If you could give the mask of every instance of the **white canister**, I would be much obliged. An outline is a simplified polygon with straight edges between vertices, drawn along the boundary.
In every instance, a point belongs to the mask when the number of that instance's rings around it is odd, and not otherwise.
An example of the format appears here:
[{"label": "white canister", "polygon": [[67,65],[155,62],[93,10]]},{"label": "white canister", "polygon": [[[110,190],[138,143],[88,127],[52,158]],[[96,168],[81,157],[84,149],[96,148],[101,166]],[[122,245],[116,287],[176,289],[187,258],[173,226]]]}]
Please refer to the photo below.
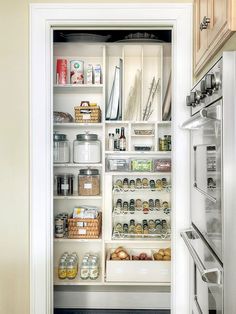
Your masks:
[{"label": "white canister", "polygon": [[98,137],[97,134],[91,134],[85,133],[87,134],[79,134],[76,136],[76,140],[74,140],[73,145],[73,154],[74,158],[73,159],[74,163],[100,163],[101,161],[101,144],[99,139],[98,141]]}]

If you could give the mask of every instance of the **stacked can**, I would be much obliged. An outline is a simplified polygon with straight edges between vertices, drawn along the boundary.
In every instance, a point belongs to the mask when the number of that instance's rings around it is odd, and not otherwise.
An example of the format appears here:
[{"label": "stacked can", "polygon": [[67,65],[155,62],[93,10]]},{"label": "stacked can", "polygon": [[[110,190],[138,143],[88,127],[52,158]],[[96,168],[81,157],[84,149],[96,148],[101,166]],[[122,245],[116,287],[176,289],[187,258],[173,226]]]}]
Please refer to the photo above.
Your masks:
[{"label": "stacked can", "polygon": [[55,221],[55,238],[61,238],[66,237],[68,229],[68,214],[66,213],[61,213],[57,215],[56,214]]}]

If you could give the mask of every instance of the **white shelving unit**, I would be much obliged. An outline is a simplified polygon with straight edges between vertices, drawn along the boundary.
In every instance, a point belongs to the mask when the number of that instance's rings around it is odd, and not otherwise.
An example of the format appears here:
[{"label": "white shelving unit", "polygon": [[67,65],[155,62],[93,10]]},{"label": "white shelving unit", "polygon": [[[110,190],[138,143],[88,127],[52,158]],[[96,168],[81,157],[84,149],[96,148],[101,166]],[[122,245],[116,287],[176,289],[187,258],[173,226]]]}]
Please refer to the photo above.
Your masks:
[{"label": "white shelving unit", "polygon": [[[65,134],[70,142],[70,164],[53,164],[54,175],[61,173],[72,173],[75,177],[75,190],[73,196],[62,196],[54,194],[53,200],[54,204],[54,216],[61,212],[72,213],[73,207],[84,205],[98,206],[102,214],[102,231],[99,239],[76,239],[54,238],[54,286],[115,285],[149,285],[170,286],[170,261],[163,262],[161,271],[166,274],[166,280],[158,281],[158,276],[150,281],[148,277],[140,282],[136,280],[124,281],[117,280],[108,273],[108,268],[114,269],[116,261],[107,261],[109,251],[123,245],[128,250],[157,250],[161,248],[171,247],[171,239],[162,239],[158,237],[114,239],[112,235],[114,226],[114,218],[113,209],[116,196],[113,190],[114,180],[118,178],[144,178],[155,179],[167,177],[171,183],[171,172],[142,172],[120,171],[112,172],[106,171],[106,160],[109,156],[139,159],[171,159],[171,151],[159,151],[159,138],[166,134],[171,135],[171,121],[162,121],[163,51],[163,46],[158,43],[137,43],[133,44],[125,43],[76,43],[54,43],[54,80],[53,87],[54,93],[53,102],[55,111],[69,112],[74,117],[74,107],[80,105],[81,101],[95,102],[100,106],[102,113],[101,123],[54,123],[54,131]],[[111,90],[115,66],[119,64],[120,57],[123,61],[123,79],[122,116],[127,117],[126,111],[129,104],[129,95],[138,74],[140,87],[138,96],[139,112],[131,120],[111,121],[105,121],[106,108]],[[87,251],[98,253],[100,260],[100,277],[96,280],[81,280],[79,275],[73,280],[59,280],[57,274],[57,270],[59,258],[65,251],[78,253],[80,262]],[[72,85],[69,81],[70,74],[68,65],[67,79],[67,85],[56,85],[56,61],[60,58],[67,58],[68,64],[72,60],[84,60],[85,69],[88,63],[102,65],[102,83],[98,85],[85,83],[80,85]],[[97,164],[73,164],[73,155],[72,144],[77,134],[88,132],[98,134],[102,150],[102,162]],[[80,169],[89,167],[99,169],[101,181],[101,196],[79,196],[77,190],[77,176]],[[107,141],[109,133],[114,133],[115,129],[124,127],[127,141],[127,151],[109,151]],[[149,121],[142,121],[142,116],[149,92],[150,84],[154,76],[159,80],[159,90],[153,100],[153,110]],[[126,199],[133,198],[137,193],[140,197],[161,198],[165,195],[167,201],[171,204],[171,192],[144,189],[137,191],[129,191],[121,193]],[[156,211],[150,214],[143,214],[139,213],[123,215],[122,221],[139,216],[144,219],[165,219],[167,215]],[[150,151],[134,151],[135,144],[141,146],[145,144],[152,147]],[[130,272],[135,271],[133,278],[138,277],[137,268],[132,266],[135,261],[131,261],[126,266]],[[148,271],[148,261],[137,261],[140,271],[143,269]],[[152,134],[146,135],[135,134],[135,130],[152,130]],[[158,261],[153,261],[149,271],[150,276],[153,267],[158,267]],[[171,225],[170,214],[168,220]],[[109,276],[114,279],[108,279]]]}]

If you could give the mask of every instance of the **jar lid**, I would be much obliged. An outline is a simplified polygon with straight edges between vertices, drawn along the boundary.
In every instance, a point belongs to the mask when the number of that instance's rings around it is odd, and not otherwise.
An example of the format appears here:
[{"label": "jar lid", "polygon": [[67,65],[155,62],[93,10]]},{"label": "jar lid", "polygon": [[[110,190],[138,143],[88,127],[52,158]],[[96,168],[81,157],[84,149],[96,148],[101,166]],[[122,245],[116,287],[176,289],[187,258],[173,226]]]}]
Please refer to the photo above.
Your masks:
[{"label": "jar lid", "polygon": [[86,169],[82,169],[79,171],[79,175],[97,175],[99,174],[99,170],[97,169],[92,169],[88,168]]},{"label": "jar lid", "polygon": [[98,139],[98,135],[96,134],[92,134],[87,133],[83,134],[77,134],[76,137],[78,141],[91,141],[96,140]]},{"label": "jar lid", "polygon": [[54,133],[53,136],[53,140],[56,141],[63,141],[67,140],[67,138],[66,134],[64,134]]},{"label": "jar lid", "polygon": [[74,178],[74,175],[72,174],[64,173],[66,174],[61,173],[63,174],[58,174],[54,176],[57,178]]}]

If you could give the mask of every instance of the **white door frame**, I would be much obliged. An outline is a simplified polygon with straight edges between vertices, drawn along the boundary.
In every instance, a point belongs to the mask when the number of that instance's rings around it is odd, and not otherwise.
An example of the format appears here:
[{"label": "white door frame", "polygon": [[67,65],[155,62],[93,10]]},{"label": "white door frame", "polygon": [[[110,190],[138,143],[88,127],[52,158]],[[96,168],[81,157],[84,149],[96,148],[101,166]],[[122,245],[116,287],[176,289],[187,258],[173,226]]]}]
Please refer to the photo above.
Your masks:
[{"label": "white door frame", "polygon": [[189,227],[189,177],[188,134],[179,129],[179,124],[188,117],[189,113],[185,106],[185,96],[191,87],[192,77],[192,4],[154,4],[150,3],[144,4],[112,4],[108,3],[98,4],[94,3],[86,4],[30,4],[30,184],[30,314],[52,314],[53,298],[53,242],[52,177],[51,161],[52,157],[51,149],[52,113],[52,64],[51,59],[52,47],[51,26],[92,27],[106,27],[111,28],[115,26],[138,27],[173,27],[173,60],[172,64],[173,70],[172,101],[173,107],[172,114],[174,118],[172,129],[174,149],[172,153],[173,168],[172,184],[176,187],[173,191],[172,218],[173,225],[172,232],[172,285],[171,289],[172,295],[171,302],[172,314],[189,314],[189,293],[188,274],[189,262],[187,252],[179,235],[180,230]]}]

